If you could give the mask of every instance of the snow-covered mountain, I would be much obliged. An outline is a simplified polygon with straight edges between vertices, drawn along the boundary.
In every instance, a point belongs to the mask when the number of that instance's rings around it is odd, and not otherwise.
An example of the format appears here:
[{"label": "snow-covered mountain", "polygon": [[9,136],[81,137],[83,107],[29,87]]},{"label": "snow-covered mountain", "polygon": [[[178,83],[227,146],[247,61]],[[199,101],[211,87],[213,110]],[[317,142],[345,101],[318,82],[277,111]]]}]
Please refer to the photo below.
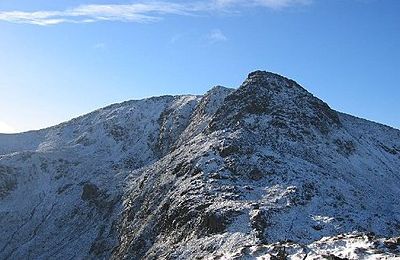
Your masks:
[{"label": "snow-covered mountain", "polygon": [[112,105],[56,126],[38,131],[0,136],[0,259],[109,259],[193,259],[198,258],[221,259],[249,259],[258,257],[268,259],[298,259],[381,258],[392,259],[400,256],[400,131],[392,128],[335,111],[293,81],[273,73],[258,71],[252,73],[237,90],[217,86],[202,96],[164,96]]}]

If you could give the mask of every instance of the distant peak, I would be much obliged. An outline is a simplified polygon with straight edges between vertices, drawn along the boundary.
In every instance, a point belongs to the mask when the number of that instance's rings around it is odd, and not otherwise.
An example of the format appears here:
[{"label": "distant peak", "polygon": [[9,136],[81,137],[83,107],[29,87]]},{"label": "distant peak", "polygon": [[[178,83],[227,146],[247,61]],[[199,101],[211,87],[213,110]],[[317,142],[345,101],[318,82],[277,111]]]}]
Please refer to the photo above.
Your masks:
[{"label": "distant peak", "polygon": [[248,76],[248,78],[261,77],[275,76],[276,77],[282,77],[281,75],[271,72],[259,70],[255,70],[257,71],[250,72]]},{"label": "distant peak", "polygon": [[214,92],[221,91],[232,90],[232,89],[219,85],[217,85],[213,87],[207,92]]},{"label": "distant peak", "polygon": [[266,84],[285,85],[288,87],[290,87],[297,84],[296,82],[292,80],[280,75],[276,73],[266,71],[256,70],[258,71],[251,72],[248,76],[245,82],[246,83],[250,83],[251,85],[258,84],[262,84],[262,85]]},{"label": "distant peak", "polygon": [[217,125],[225,127],[241,127],[246,124],[246,119],[256,116],[268,115],[274,126],[283,128],[291,125],[294,127],[304,126],[306,128],[313,126],[318,129],[323,133],[328,133],[332,126],[340,126],[340,121],[335,111],[331,109],[328,105],[314,96],[294,81],[278,74],[264,71],[255,71],[249,74],[247,78],[241,86],[224,100],[224,104],[220,108],[215,117],[211,123],[211,129],[217,129]]}]

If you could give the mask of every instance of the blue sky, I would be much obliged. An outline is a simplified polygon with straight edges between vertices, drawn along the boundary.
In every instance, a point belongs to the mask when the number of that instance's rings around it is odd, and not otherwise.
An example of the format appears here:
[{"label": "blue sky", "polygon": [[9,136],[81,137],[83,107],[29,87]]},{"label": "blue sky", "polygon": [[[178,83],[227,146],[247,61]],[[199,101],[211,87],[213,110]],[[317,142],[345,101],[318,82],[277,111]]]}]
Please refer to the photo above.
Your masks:
[{"label": "blue sky", "polygon": [[1,0],[0,5],[0,132],[24,131],[53,125],[112,103],[163,94],[202,94],[215,85],[238,87],[250,71],[258,69],[272,71],[294,79],[314,94],[330,104],[334,109],[400,128],[400,14],[400,0],[266,0],[146,1],[85,0],[45,1]]}]

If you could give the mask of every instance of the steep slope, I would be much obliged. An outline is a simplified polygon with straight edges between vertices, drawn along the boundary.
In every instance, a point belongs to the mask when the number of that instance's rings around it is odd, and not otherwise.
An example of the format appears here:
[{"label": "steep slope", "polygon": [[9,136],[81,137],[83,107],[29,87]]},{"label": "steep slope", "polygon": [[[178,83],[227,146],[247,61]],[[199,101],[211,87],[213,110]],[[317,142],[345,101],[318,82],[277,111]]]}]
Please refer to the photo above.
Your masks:
[{"label": "steep slope", "polygon": [[1,227],[0,258],[72,258],[89,255],[94,251],[98,255],[110,256],[110,250],[116,245],[115,222],[121,209],[122,186],[126,175],[133,169],[142,167],[155,161],[170,149],[170,142],[178,137],[188,123],[189,117],[199,98],[195,96],[166,96],[139,101],[132,101],[114,105],[54,127],[35,132],[3,136],[0,145],[3,149],[0,158],[0,223]]},{"label": "steep slope", "polygon": [[238,90],[227,96],[212,118],[204,131],[158,162],[142,170],[140,177],[129,185],[131,192],[126,195],[121,242],[114,256],[118,258],[147,257],[186,258],[229,255],[233,251],[255,246],[283,241],[292,241],[306,245],[322,238],[355,231],[362,232],[373,232],[379,236],[399,236],[399,204],[400,134],[397,130],[337,113],[292,81],[272,73],[254,72]]},{"label": "steep slope", "polygon": [[4,239],[0,240],[0,258],[114,258],[140,259],[166,258],[170,259],[284,257],[315,259],[323,256],[393,258],[399,255],[400,213],[400,131],[395,129],[337,112],[293,81],[273,73],[257,71],[252,73],[237,90],[215,87],[203,96],[168,96],[124,103],[111,106],[49,129],[15,135],[0,136],[0,233]]}]

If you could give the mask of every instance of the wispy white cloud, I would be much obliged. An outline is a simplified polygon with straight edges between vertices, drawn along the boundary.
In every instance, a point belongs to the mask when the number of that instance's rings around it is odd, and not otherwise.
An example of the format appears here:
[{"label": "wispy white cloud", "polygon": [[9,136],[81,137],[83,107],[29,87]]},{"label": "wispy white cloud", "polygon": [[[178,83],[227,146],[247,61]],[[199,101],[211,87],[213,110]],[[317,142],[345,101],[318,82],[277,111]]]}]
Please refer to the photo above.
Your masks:
[{"label": "wispy white cloud", "polygon": [[16,23],[23,23],[39,25],[51,25],[63,23],[88,23],[102,21],[111,21],[134,22],[142,23],[158,21],[166,15],[196,15],[209,12],[220,11],[230,11],[244,7],[260,7],[277,9],[286,8],[291,6],[308,4],[313,0],[209,0],[196,2],[190,1],[183,3],[163,1],[164,2],[147,2],[128,4],[95,4],[85,5],[63,10],[18,11],[0,11],[0,21]]},{"label": "wispy white cloud", "polygon": [[227,41],[228,39],[226,35],[219,29],[214,29],[216,30],[212,30],[207,36],[208,39],[210,43],[214,43]]},{"label": "wispy white cloud", "polygon": [[183,15],[187,13],[186,9],[184,5],[165,2],[155,2],[153,3],[141,3],[125,5],[122,4],[118,5],[84,5],[74,8],[61,11],[37,11],[33,12],[13,11],[4,11],[0,12],[0,20],[17,23],[26,23],[40,25],[50,25],[69,22],[70,23],[87,23],[99,21],[115,21],[138,22],[150,22],[159,20],[163,14],[172,14]]},{"label": "wispy white cloud", "polygon": [[243,6],[252,7],[250,6],[257,7],[263,7],[275,9],[287,8],[287,7],[299,5],[306,5],[310,4],[313,0],[216,0],[214,1],[216,5],[222,8],[232,7]]}]

